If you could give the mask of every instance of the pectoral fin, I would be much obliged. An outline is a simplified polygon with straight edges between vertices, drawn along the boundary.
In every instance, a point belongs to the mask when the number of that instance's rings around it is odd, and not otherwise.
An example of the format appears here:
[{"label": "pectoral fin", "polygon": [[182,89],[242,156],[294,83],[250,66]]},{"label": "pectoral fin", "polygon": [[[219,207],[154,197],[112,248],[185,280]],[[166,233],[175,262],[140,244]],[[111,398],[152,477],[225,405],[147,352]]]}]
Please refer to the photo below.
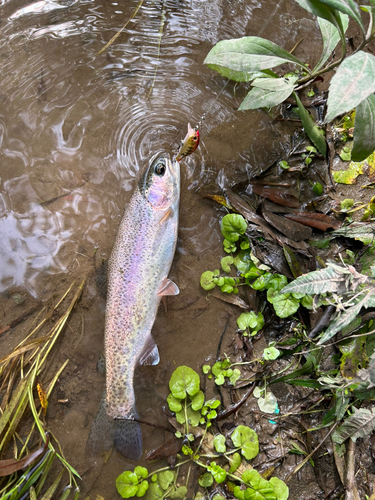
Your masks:
[{"label": "pectoral fin", "polygon": [[172,281],[167,278],[164,278],[157,292],[157,295],[161,297],[163,296],[174,295],[178,295],[179,293],[179,289],[177,285]]}]

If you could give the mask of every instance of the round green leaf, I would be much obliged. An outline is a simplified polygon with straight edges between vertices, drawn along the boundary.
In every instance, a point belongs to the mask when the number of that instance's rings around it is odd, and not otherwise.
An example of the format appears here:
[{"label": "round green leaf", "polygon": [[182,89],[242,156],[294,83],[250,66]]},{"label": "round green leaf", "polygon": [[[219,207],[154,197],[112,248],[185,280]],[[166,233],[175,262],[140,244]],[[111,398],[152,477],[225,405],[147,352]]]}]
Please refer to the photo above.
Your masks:
[{"label": "round green leaf", "polygon": [[137,497],[140,497],[144,496],[149,487],[149,484],[147,480],[143,480],[139,486],[138,485]]},{"label": "round green leaf", "polygon": [[116,478],[116,487],[119,494],[124,498],[129,498],[133,497],[137,494],[138,488],[138,480],[137,475],[130,471],[126,471]]},{"label": "round green leaf", "polygon": [[185,498],[187,494],[188,489],[184,486],[181,486],[169,494],[169,498],[174,499],[178,498],[181,499]]},{"label": "round green leaf", "polygon": [[228,214],[222,219],[221,226],[221,231],[225,239],[232,243],[238,241],[240,235],[244,234],[247,228],[247,224],[245,220],[241,215],[237,214]]},{"label": "round green leaf", "polygon": [[210,372],[211,368],[211,366],[209,365],[203,365],[202,370],[204,374],[208,374]]},{"label": "round green leaf", "polygon": [[144,467],[140,466],[136,466],[138,467],[135,467],[134,472],[138,477],[143,478],[145,479],[148,475],[148,470]]},{"label": "round green leaf", "polygon": [[240,378],[241,374],[240,370],[236,368],[235,370],[234,368],[232,375],[230,377],[230,383],[234,386],[239,378]]},{"label": "round green leaf", "polygon": [[294,298],[291,294],[279,294],[273,298],[273,306],[277,315],[281,318],[285,318],[294,314],[298,309],[300,304],[298,300]]},{"label": "round green leaf", "polygon": [[201,276],[200,283],[201,287],[205,290],[209,290],[213,289],[216,285],[215,281],[214,280],[215,277],[213,272],[211,271],[205,271]]},{"label": "round green leaf", "polygon": [[233,263],[234,260],[232,256],[227,256],[221,259],[221,267],[223,271],[229,273],[231,269],[231,267],[230,267]]},{"label": "round green leaf", "polygon": [[249,460],[257,456],[259,452],[259,448],[258,437],[255,431],[250,428],[246,426],[240,425],[234,431],[231,436],[233,444],[237,447],[241,447],[241,452],[244,457]]},{"label": "round green leaf", "polygon": [[199,410],[203,407],[204,401],[204,393],[201,391],[198,392],[198,393],[194,395],[191,399],[192,402],[191,407],[194,411]]},{"label": "round green leaf", "polygon": [[273,487],[277,497],[277,500],[287,500],[289,496],[289,489],[288,487],[283,481],[276,477],[272,477],[269,481],[269,482]]},{"label": "round green leaf", "polygon": [[231,473],[235,472],[241,464],[242,460],[241,455],[238,453],[234,453],[229,459],[230,468],[229,471]]},{"label": "round green leaf", "polygon": [[160,485],[163,490],[167,490],[168,488],[173,482],[175,478],[175,472],[171,471],[172,470],[168,470],[166,471],[160,472],[158,475],[158,481]]},{"label": "round green leaf", "polygon": [[213,477],[211,473],[208,472],[204,474],[198,479],[199,486],[206,488],[212,486],[212,485],[214,481]]},{"label": "round green leaf", "polygon": [[317,196],[321,196],[323,192],[323,187],[321,183],[317,182],[312,186],[313,193]]},{"label": "round green leaf", "polygon": [[214,478],[217,483],[220,483],[225,481],[226,477],[226,471],[214,462],[211,462],[210,466],[208,468],[209,472],[210,471]]},{"label": "round green leaf", "polygon": [[156,483],[154,482],[150,484],[149,487],[147,494],[147,498],[150,500],[156,500],[163,499],[164,497],[164,493],[160,486]]},{"label": "round green leaf", "polygon": [[186,393],[193,397],[198,392],[200,388],[200,384],[199,375],[192,369],[186,366],[182,365],[175,370],[172,375],[169,383],[169,387],[173,396],[178,399],[182,399],[186,398]]},{"label": "round green leaf", "polygon": [[176,413],[181,411],[182,409],[181,400],[177,399],[171,394],[169,394],[168,398],[167,396],[167,401],[169,408],[171,411]]},{"label": "round green leaf", "polygon": [[216,434],[218,435],[215,435],[213,442],[215,449],[218,453],[225,453],[226,450],[225,439],[224,435],[220,434]]},{"label": "round green leaf", "polygon": [[280,354],[280,351],[276,348],[272,346],[265,349],[264,348],[263,357],[266,360],[274,360],[278,358]]}]

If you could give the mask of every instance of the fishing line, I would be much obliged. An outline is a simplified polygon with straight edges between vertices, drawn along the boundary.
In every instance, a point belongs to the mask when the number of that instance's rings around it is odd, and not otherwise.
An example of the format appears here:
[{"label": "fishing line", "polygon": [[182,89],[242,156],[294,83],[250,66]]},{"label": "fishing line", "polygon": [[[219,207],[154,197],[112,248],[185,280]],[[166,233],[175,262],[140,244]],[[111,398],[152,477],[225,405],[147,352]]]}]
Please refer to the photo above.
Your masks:
[{"label": "fishing line", "polygon": [[[211,111],[213,107],[225,89],[230,80],[228,78],[227,80],[222,88],[208,108],[206,112],[204,112],[202,116],[200,118],[197,125],[196,124],[195,130],[199,130],[201,127],[206,117]],[[180,127],[172,141],[172,146],[176,141],[176,139],[180,134],[182,130],[182,127]],[[177,145],[177,152],[179,151],[178,150],[181,146],[182,141],[180,141]]]}]

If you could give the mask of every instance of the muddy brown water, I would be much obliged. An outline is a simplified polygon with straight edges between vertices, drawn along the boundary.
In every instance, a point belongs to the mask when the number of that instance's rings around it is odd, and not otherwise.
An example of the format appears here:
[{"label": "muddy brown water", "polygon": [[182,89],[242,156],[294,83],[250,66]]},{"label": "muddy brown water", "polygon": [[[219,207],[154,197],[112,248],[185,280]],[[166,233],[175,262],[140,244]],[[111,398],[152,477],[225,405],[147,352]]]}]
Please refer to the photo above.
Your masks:
[{"label": "muddy brown water", "polygon": [[[104,388],[104,376],[97,372],[97,362],[103,350],[105,302],[95,286],[94,268],[110,255],[118,224],[138,175],[155,151],[163,149],[171,151],[186,134],[187,123],[197,124],[204,112],[208,114],[201,128],[201,143],[196,153],[182,162],[180,225],[178,245],[170,276],[180,287],[180,296],[168,300],[168,311],[160,310],[152,332],[162,357],[158,367],[142,367],[136,372],[135,391],[141,418],[162,424],[169,377],[175,368],[183,363],[198,371],[205,360],[215,360],[219,340],[227,323],[222,352],[233,340],[239,309],[206,296],[198,284],[202,271],[217,268],[223,254],[219,223],[223,211],[201,195],[220,192],[224,186],[248,179],[270,166],[289,147],[291,128],[284,123],[275,122],[262,111],[236,112],[247,90],[226,81],[202,63],[216,41],[248,35],[264,36],[290,50],[302,37],[309,41],[299,45],[296,55],[312,65],[321,47],[316,24],[293,1],[225,0],[166,0],[162,3],[145,0],[137,15],[107,52],[96,54],[131,16],[139,0],[111,2],[102,0],[78,1],[71,0],[28,2],[1,0],[0,5],[0,53],[1,59],[0,124],[1,165],[0,178],[0,308],[2,329],[31,305],[61,297],[71,282],[90,273],[81,303],[74,313],[55,351],[53,362],[55,370],[69,357],[69,364],[61,376],[48,410],[47,425],[59,439],[67,459],[83,476],[82,491],[91,497],[119,498],[114,486],[117,475],[134,465],[114,451],[105,465],[101,457],[85,457],[84,446]],[[291,485],[291,498],[322,499],[322,490],[309,466]],[[26,335],[31,323],[24,322],[0,337],[0,355],[5,354]],[[163,431],[143,426],[145,453],[160,444],[164,438]],[[271,445],[277,434],[272,424],[254,421],[264,447]],[[298,390],[285,386],[278,389],[281,412],[290,407]],[[251,399],[242,411],[243,418],[258,407]],[[279,476],[284,477],[299,460],[292,457]],[[159,33],[163,9],[165,16],[158,59]]]}]

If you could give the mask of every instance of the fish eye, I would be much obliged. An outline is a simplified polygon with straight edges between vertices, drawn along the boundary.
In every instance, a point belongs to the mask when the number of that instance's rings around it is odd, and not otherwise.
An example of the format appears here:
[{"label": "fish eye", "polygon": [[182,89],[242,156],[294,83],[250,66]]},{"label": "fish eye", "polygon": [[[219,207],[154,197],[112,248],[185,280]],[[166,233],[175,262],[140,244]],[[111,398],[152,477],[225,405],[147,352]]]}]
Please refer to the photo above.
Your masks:
[{"label": "fish eye", "polygon": [[161,162],[158,162],[154,170],[155,174],[159,176],[163,176],[164,175],[166,170],[166,166],[165,163]]}]

